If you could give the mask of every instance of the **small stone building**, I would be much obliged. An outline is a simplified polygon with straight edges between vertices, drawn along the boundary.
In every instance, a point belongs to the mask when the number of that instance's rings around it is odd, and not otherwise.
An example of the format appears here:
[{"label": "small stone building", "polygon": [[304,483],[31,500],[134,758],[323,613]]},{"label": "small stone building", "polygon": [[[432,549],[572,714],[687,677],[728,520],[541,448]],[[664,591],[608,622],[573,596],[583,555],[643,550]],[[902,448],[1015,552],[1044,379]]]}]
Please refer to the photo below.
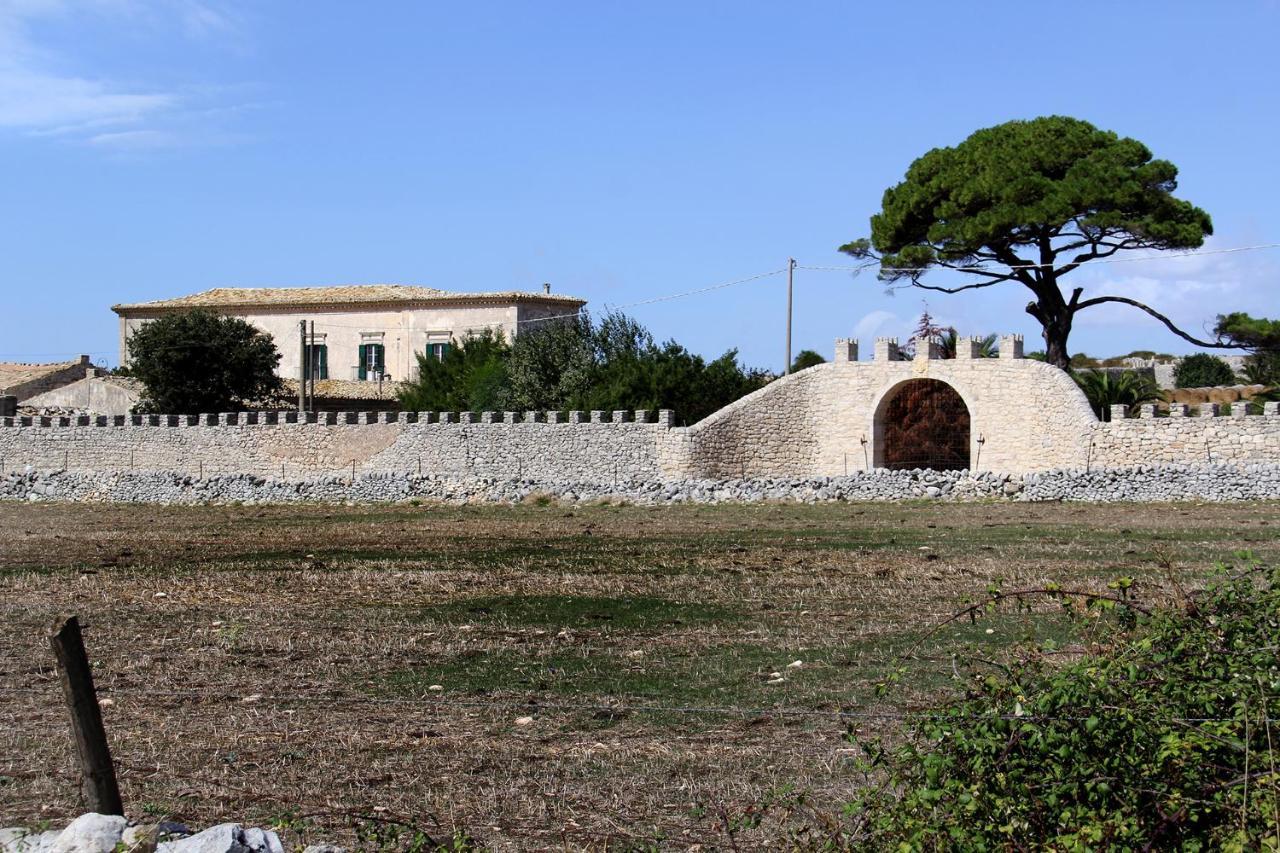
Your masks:
[{"label": "small stone building", "polygon": [[412,380],[417,374],[417,353],[428,353],[440,357],[449,346],[468,335],[488,329],[501,332],[508,341],[538,322],[573,316],[586,304],[583,299],[551,293],[547,284],[542,292],[461,293],[410,285],[378,284],[343,286],[283,288],[219,288],[172,299],[112,306],[120,321],[120,363],[128,364],[128,339],[138,327],[158,317],[195,308],[204,308],[241,318],[271,335],[282,356],[278,371],[283,378],[299,378],[303,349],[301,321],[307,321],[306,356],[318,380],[369,381]]},{"label": "small stone building", "polygon": [[0,396],[14,396],[19,405],[32,397],[64,386],[82,379],[95,369],[88,355],[82,355],[76,360],[63,362],[35,364],[31,363],[0,363]]}]

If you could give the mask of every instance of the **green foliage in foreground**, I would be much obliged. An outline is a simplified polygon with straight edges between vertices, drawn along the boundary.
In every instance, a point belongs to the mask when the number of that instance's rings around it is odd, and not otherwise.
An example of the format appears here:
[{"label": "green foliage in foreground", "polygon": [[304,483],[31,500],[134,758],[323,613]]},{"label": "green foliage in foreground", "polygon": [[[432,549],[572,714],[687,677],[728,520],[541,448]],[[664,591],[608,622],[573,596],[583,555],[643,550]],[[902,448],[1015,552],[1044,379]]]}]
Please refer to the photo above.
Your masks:
[{"label": "green foliage in foreground", "polygon": [[1060,593],[1062,604],[1091,619],[1118,617],[1113,639],[1104,648],[1062,667],[1043,651],[1009,668],[989,668],[970,677],[967,696],[916,725],[905,745],[889,752],[865,743],[866,767],[885,783],[847,806],[859,824],[853,837],[871,849],[1244,850],[1280,847],[1280,755],[1280,658],[1280,570],[1252,566],[1234,574],[1224,568],[1205,591],[1187,598],[1182,609],[1140,617],[1123,602],[1128,584],[1117,581],[1115,598],[1095,598],[1081,607]]},{"label": "green foliage in foreground", "polygon": [[1089,370],[1074,373],[1073,377],[1084,393],[1095,414],[1102,420],[1110,420],[1110,406],[1124,404],[1131,411],[1134,407],[1157,400],[1161,396],[1159,388],[1151,377],[1135,371],[1117,372],[1102,370]]}]

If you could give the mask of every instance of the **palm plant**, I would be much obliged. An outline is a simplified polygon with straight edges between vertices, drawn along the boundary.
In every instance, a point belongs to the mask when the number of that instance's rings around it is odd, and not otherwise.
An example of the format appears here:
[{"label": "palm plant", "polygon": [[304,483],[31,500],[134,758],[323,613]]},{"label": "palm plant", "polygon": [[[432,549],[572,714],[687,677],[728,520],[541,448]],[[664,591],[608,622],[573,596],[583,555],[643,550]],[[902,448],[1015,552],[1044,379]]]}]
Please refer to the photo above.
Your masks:
[{"label": "palm plant", "polygon": [[1072,375],[1083,391],[1096,415],[1102,420],[1108,419],[1111,405],[1125,405],[1130,414],[1136,406],[1160,400],[1161,393],[1153,378],[1147,375],[1133,371],[1081,370]]},{"label": "palm plant", "polygon": [[[948,328],[938,339],[943,359],[953,359],[957,357],[959,337],[956,328]],[[998,335],[992,334],[979,338],[978,357],[985,358],[993,358],[998,357]]]}]

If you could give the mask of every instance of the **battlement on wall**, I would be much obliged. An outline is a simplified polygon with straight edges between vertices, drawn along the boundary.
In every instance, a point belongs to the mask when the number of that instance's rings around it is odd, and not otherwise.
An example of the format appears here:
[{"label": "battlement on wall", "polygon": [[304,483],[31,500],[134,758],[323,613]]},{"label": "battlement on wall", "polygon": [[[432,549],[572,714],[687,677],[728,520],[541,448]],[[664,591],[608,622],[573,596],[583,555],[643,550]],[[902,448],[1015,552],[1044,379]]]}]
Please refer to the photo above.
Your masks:
[{"label": "battlement on wall", "polygon": [[1171,403],[1166,416],[1153,404],[1141,405],[1136,412],[1131,412],[1129,407],[1124,405],[1114,405],[1109,408],[1110,422],[1133,420],[1165,421],[1178,422],[1189,419],[1218,418],[1238,419],[1263,417],[1268,418],[1280,418],[1280,402],[1265,402],[1260,406],[1242,400],[1235,403],[1224,405],[1210,402],[1193,405]]},{"label": "battlement on wall", "polygon": [[34,416],[0,417],[0,428],[36,427],[43,428],[90,427],[109,428],[134,427],[231,427],[317,424],[322,426],[388,424],[473,424],[488,425],[511,424],[645,424],[668,428],[674,426],[674,413],[670,410],[651,411],[641,410],[543,412],[539,411],[509,412],[304,412],[286,410],[276,411],[183,415],[71,416]]},{"label": "battlement on wall", "polygon": [[[897,337],[877,337],[874,342],[873,361],[880,362],[904,360],[904,351]],[[1023,336],[1018,333],[999,336],[999,359],[1021,359],[1025,358]],[[957,339],[955,359],[970,360],[982,358],[981,353],[982,336],[964,336]],[[914,340],[914,360],[944,360],[942,348],[932,339],[921,337]],[[858,362],[859,339],[836,338],[834,361],[838,363]]]}]

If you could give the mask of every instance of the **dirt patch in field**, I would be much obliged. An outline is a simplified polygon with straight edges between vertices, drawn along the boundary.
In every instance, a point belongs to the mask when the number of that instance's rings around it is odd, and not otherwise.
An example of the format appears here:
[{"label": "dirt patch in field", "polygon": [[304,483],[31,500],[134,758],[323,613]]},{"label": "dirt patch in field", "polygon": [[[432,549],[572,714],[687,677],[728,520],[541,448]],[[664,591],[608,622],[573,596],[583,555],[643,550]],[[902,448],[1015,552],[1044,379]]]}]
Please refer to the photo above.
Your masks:
[{"label": "dirt patch in field", "polygon": [[[1023,505],[1005,503],[716,507],[197,507],[0,505],[0,815],[6,824],[64,820],[76,813],[74,763],[45,634],[58,613],[76,611],[84,624],[128,810],[133,816],[277,823],[296,840],[352,839],[353,830],[402,820],[443,838],[458,829],[495,848],[728,845],[730,828],[745,847],[777,839],[786,822],[755,821],[754,809],[782,789],[804,790],[815,809],[834,814],[855,783],[845,728],[892,733],[899,720],[954,690],[951,652],[972,646],[994,656],[1020,640],[1070,642],[1069,629],[1051,604],[1003,612],[981,624],[957,623],[921,642],[928,630],[995,582],[1007,589],[1048,583],[1102,591],[1113,577],[1133,576],[1137,595],[1149,601],[1202,578],[1214,563],[1242,549],[1275,559],[1280,505]],[[909,674],[886,698],[872,688],[892,667],[905,663]]]}]

